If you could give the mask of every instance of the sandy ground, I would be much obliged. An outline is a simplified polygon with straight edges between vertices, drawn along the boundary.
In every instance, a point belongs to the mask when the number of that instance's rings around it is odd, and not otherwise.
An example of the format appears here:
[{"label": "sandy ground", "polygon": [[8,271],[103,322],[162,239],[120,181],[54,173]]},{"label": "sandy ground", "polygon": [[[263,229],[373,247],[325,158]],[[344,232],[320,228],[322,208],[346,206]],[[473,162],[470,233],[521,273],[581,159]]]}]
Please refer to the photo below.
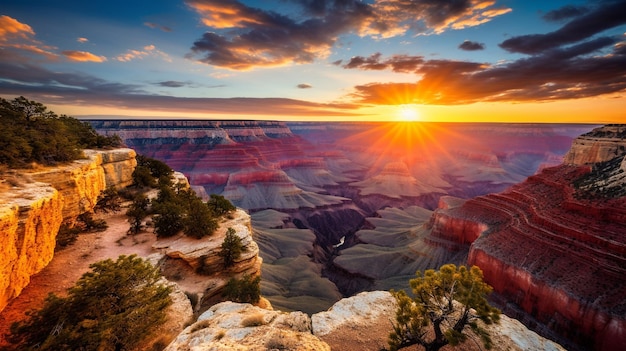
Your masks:
[{"label": "sandy ground", "polygon": [[50,264],[39,273],[32,277],[30,283],[17,298],[11,301],[7,307],[0,314],[0,346],[6,343],[5,336],[13,322],[25,318],[27,310],[41,308],[48,293],[54,293],[58,295],[65,295],[67,289],[74,285],[81,275],[89,270],[89,265],[95,262],[109,258],[114,260],[120,255],[136,254],[141,257],[145,257],[154,252],[151,245],[156,241],[156,237],[149,229],[133,236],[126,235],[129,225],[123,211],[118,213],[99,215],[94,218],[104,218],[109,226],[106,231],[102,232],[81,234],[74,244],[56,253]]}]

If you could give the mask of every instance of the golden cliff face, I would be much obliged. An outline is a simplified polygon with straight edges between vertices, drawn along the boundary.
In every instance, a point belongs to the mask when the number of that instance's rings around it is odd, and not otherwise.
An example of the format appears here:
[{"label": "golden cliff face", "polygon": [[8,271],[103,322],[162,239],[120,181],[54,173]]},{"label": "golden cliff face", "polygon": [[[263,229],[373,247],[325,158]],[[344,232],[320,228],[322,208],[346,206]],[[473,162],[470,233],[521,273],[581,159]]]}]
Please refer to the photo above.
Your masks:
[{"label": "golden cliff face", "polygon": [[30,282],[30,277],[45,267],[53,257],[54,252],[56,235],[63,220],[62,214],[63,200],[59,192],[47,184],[39,183],[29,183],[18,189],[13,189],[2,194],[2,200],[7,202],[0,204],[0,268],[0,311],[6,306],[9,300],[19,295],[24,287]]},{"label": "golden cliff face", "polygon": [[71,220],[77,216],[93,208],[101,191],[110,186],[120,188],[130,185],[132,181],[132,173],[136,165],[135,152],[131,149],[117,149],[104,151],[85,150],[86,159],[75,161],[68,165],[47,168],[41,171],[28,173],[33,180],[50,184],[61,193],[64,199],[63,216],[64,220]]},{"label": "golden cliff face", "polygon": [[86,159],[76,161],[66,165],[34,171],[27,171],[17,174],[19,181],[12,184],[4,184],[0,191],[0,312],[11,299],[17,296],[30,281],[30,277],[43,269],[53,257],[57,234],[62,221],[73,221],[78,215],[92,209],[100,192],[110,186],[119,188],[129,185],[132,181],[132,173],[136,165],[135,152],[129,148],[103,151],[85,150]]}]

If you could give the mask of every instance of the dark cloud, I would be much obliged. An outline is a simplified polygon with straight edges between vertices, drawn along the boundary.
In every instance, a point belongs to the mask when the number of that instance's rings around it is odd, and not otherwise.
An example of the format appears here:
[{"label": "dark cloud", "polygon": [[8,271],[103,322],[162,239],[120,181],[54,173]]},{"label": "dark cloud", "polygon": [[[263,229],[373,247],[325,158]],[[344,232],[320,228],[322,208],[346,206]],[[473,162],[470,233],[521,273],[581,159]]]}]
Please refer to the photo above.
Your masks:
[{"label": "dark cloud", "polygon": [[537,54],[563,45],[570,44],[586,39],[605,30],[626,24],[626,0],[609,2],[587,13],[572,20],[556,31],[545,34],[534,34],[515,37],[504,41],[499,46],[510,52],[529,54]]},{"label": "dark cloud", "polygon": [[162,111],[176,113],[193,112],[247,115],[336,116],[358,115],[352,112],[359,106],[350,104],[324,104],[285,98],[186,98],[164,95],[157,95],[145,90],[142,86],[116,83],[110,82],[90,75],[74,73],[61,73],[48,70],[37,65],[6,60],[7,56],[0,56],[0,96],[25,96],[45,104],[56,104],[86,106],[95,106]]},{"label": "dark cloud", "polygon": [[[548,50],[543,53],[504,64],[493,65],[471,62],[444,60],[424,60],[421,56],[412,57],[415,64],[413,71],[420,78],[414,83],[375,83],[356,86],[352,96],[362,103],[379,104],[399,104],[408,103],[431,104],[466,104],[484,101],[498,101],[513,102],[569,99],[588,97],[618,92],[626,89],[626,42],[616,43],[615,38],[602,37],[568,47]],[[391,71],[396,58],[383,59],[380,55],[373,55],[368,58],[362,58],[360,62],[367,62],[360,65],[344,66],[346,68],[368,69],[382,66]],[[612,52],[602,55],[591,55],[612,46]],[[409,62],[411,57],[404,57],[402,61]],[[353,58],[350,62],[359,62],[357,58]]]},{"label": "dark cloud", "polygon": [[297,88],[302,89],[309,89],[313,87],[311,84],[306,83],[302,83],[297,85]]},{"label": "dark cloud", "polygon": [[166,26],[151,22],[144,22],[144,25],[150,28],[154,29],[158,29],[164,32],[172,32],[172,30],[170,27]]},{"label": "dark cloud", "polygon": [[185,82],[175,81],[165,81],[161,82],[158,82],[157,84],[164,87],[169,87],[174,88],[183,87],[190,84]]},{"label": "dark cloud", "polygon": [[485,50],[485,45],[482,43],[466,40],[458,46],[459,49],[469,51]]},{"label": "dark cloud", "polygon": [[567,19],[580,16],[588,12],[590,9],[584,6],[567,5],[556,10],[550,11],[546,13],[542,16],[543,19],[550,22],[558,22]]},{"label": "dark cloud", "polygon": [[449,29],[458,29],[478,25],[510,11],[508,8],[491,8],[496,1],[472,0],[432,0],[414,1],[380,0],[369,3],[358,0],[288,0],[302,7],[303,11],[296,15],[287,15],[252,7],[235,0],[186,0],[187,4],[201,15],[203,24],[212,29],[194,43],[187,57],[212,65],[238,70],[311,62],[319,58],[327,57],[341,35],[350,33],[378,38],[384,38],[403,35],[410,31],[414,34],[440,32]]}]

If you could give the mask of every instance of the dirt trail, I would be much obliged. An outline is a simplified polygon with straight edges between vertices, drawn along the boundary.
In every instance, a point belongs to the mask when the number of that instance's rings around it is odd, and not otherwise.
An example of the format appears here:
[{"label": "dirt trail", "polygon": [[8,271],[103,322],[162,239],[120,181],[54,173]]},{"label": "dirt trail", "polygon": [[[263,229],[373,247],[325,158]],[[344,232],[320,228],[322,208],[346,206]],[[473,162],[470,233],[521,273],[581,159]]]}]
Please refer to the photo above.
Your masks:
[{"label": "dirt trail", "polygon": [[17,298],[11,301],[7,307],[0,314],[0,346],[6,344],[5,336],[13,322],[24,319],[28,310],[40,308],[43,304],[46,297],[50,292],[59,295],[65,295],[68,288],[74,285],[81,275],[89,270],[89,265],[95,262],[109,258],[115,259],[120,255],[136,254],[142,257],[146,257],[155,252],[152,248],[152,244],[156,241],[156,236],[150,231],[131,236],[126,234],[129,227],[126,216],[121,211],[120,213],[99,215],[95,218],[104,218],[109,226],[105,232],[81,234],[73,245],[56,253],[50,264],[39,273],[32,277],[30,283]]}]

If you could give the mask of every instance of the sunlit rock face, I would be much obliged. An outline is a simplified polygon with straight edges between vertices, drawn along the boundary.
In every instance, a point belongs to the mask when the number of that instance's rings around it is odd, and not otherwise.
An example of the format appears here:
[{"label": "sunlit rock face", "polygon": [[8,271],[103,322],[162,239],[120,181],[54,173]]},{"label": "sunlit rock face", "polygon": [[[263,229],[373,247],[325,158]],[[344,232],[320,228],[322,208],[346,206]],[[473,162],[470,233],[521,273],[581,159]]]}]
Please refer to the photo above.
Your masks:
[{"label": "sunlit rock face", "polygon": [[330,347],[311,333],[311,321],[309,316],[301,312],[286,312],[263,309],[249,304],[241,304],[230,302],[224,302],[213,306],[207,311],[200,315],[197,321],[185,329],[165,350],[169,351],[186,350],[210,350],[223,351],[246,350],[286,350],[309,351],[330,351]]},{"label": "sunlit rock face", "polygon": [[65,165],[34,170],[11,170],[6,178],[14,178],[0,190],[0,257],[0,311],[6,306],[9,300],[17,296],[30,281],[30,277],[43,269],[53,258],[56,236],[63,221],[72,221],[80,214],[92,209],[100,192],[109,186],[120,187],[130,184],[132,173],[136,164],[134,151],[129,148],[103,151],[85,150],[86,159],[78,160]]},{"label": "sunlit rock face", "polygon": [[30,281],[30,277],[45,267],[53,257],[54,251],[56,234],[63,220],[62,214],[63,200],[59,192],[47,184],[41,183],[29,183],[2,193],[0,207],[0,262],[0,311],[7,305],[8,301],[19,295],[22,290]]}]

